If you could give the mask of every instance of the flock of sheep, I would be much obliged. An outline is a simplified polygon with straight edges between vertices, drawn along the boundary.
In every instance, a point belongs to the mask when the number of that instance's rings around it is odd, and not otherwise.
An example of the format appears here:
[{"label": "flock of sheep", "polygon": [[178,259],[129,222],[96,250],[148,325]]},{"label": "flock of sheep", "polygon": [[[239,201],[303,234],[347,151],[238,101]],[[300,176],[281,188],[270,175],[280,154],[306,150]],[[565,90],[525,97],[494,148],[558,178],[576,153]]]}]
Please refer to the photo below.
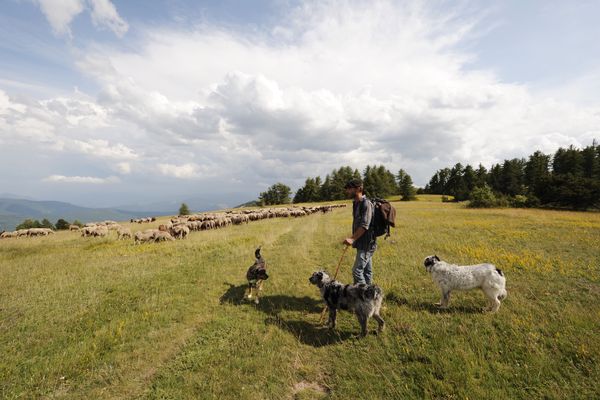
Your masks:
[{"label": "flock of sheep", "polygon": [[[149,229],[132,233],[131,228],[123,226],[114,221],[93,222],[85,224],[82,228],[76,225],[70,225],[69,230],[81,232],[81,237],[107,237],[111,231],[116,231],[118,240],[134,238],[134,244],[153,242],[172,241],[176,239],[185,239],[190,232],[222,228],[232,225],[237,225],[270,218],[300,217],[319,212],[326,213],[337,207],[346,207],[344,203],[334,205],[325,205],[310,207],[291,207],[254,210],[231,211],[215,213],[205,213],[174,217],[167,224],[162,224],[156,229]],[[26,236],[44,236],[55,233],[50,228],[33,228],[1,233],[0,238],[8,238]],[[144,223],[153,222],[157,219],[149,218],[131,219],[130,223]]]},{"label": "flock of sheep", "polygon": [[262,219],[288,217],[299,217],[309,215],[318,212],[326,213],[337,207],[345,207],[345,205],[322,205],[324,206],[306,207],[275,208],[256,210],[230,211],[219,213],[206,213],[174,217],[166,224],[162,224],[156,229],[150,229],[136,232],[134,236],[135,243],[156,242],[173,240],[178,239],[185,239],[191,231],[199,231],[215,229],[257,221]]},{"label": "flock of sheep", "polygon": [[21,229],[14,231],[8,231],[0,233],[0,238],[13,238],[25,236],[29,237],[40,236],[47,236],[54,233],[53,229],[45,228],[31,228],[27,229]]}]

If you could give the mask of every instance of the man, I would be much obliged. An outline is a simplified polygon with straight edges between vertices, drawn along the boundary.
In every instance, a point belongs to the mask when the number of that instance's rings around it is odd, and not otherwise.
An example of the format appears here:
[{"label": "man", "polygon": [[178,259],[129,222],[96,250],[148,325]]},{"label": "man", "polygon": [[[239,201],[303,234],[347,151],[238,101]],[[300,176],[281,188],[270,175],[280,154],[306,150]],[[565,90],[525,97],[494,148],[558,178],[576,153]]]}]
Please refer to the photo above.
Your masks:
[{"label": "man", "polygon": [[343,243],[351,246],[357,249],[356,259],[353,268],[353,272],[354,284],[363,283],[372,284],[372,258],[377,246],[376,241],[376,237],[370,227],[374,212],[374,207],[371,201],[365,196],[362,182],[358,179],[351,179],[345,186],[346,194],[353,199],[353,214],[352,237],[345,239]]}]

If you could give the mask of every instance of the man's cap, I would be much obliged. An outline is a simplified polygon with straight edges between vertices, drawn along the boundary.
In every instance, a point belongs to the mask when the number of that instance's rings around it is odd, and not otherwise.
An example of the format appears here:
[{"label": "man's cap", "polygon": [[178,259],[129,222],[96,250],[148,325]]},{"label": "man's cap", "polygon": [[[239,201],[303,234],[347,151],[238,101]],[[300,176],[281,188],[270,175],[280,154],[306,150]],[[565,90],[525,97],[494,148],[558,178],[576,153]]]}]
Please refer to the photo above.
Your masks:
[{"label": "man's cap", "polygon": [[359,179],[352,179],[348,181],[344,187],[345,189],[352,188],[358,188],[362,187],[363,184],[361,180]]}]

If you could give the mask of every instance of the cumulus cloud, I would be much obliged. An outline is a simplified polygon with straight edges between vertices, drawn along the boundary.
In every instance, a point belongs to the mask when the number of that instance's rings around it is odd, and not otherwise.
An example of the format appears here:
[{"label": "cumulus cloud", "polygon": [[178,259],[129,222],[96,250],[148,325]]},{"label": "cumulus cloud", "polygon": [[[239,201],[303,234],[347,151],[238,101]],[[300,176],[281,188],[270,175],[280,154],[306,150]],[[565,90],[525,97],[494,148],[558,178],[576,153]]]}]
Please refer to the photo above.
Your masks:
[{"label": "cumulus cloud", "polygon": [[104,29],[109,29],[119,37],[122,37],[127,31],[129,27],[126,21],[121,18],[114,5],[110,0],[71,0],[34,0],[38,5],[50,24],[55,34],[73,36],[69,26],[75,17],[86,9],[90,11],[93,24],[98,27]]},{"label": "cumulus cloud", "polygon": [[[144,179],[177,178],[170,181],[214,179],[216,191],[242,187],[257,192],[277,180],[296,186],[307,176],[323,175],[335,167],[349,165],[361,169],[368,164],[383,163],[392,169],[406,168],[417,184],[424,185],[435,170],[456,162],[486,165],[539,150],[551,152],[561,145],[586,145],[600,135],[600,99],[587,93],[584,104],[548,91],[541,93],[525,85],[501,80],[492,71],[475,69],[470,62],[477,56],[464,50],[464,43],[477,37],[480,16],[457,9],[434,9],[427,3],[415,1],[339,2],[308,2],[291,11],[278,26],[263,27],[251,32],[203,24],[188,29],[149,27],[140,33],[140,41],[134,47],[95,46],[81,50],[75,63],[100,89],[92,96],[64,96],[37,102],[9,98],[0,91],[0,140],[52,143],[58,152],[82,154],[95,160],[100,166],[127,176],[135,166],[136,178],[145,173]],[[98,25],[123,33],[127,27],[107,1],[93,2]],[[576,90],[579,96],[585,87],[578,85]]]},{"label": "cumulus cloud", "polygon": [[[500,81],[491,71],[473,70],[468,66],[472,56],[461,49],[461,43],[477,30],[477,19],[460,17],[460,13],[438,13],[418,2],[395,3],[383,1],[375,3],[315,2],[304,4],[288,16],[284,26],[253,35],[207,26],[188,32],[164,29],[148,31],[146,43],[135,53],[103,49],[101,54],[91,52],[81,62],[81,66],[106,87],[99,98],[102,104],[157,139],[174,144],[201,141],[217,163],[228,159],[210,146],[211,142],[244,153],[257,176],[271,178],[276,171],[281,178],[301,179],[306,174],[322,174],[332,167],[345,162],[362,169],[367,163],[383,162],[393,168],[409,167],[420,185],[437,168],[455,162],[488,164],[509,157],[526,155],[541,145],[543,151],[552,151],[566,142],[586,144],[597,134],[598,114],[590,107],[576,107],[568,102],[548,99],[522,85]],[[313,164],[297,158],[300,153],[305,160],[318,158]]]},{"label": "cumulus cloud", "polygon": [[104,178],[84,176],[74,176],[54,175],[50,175],[44,179],[45,182],[66,183],[72,183],[95,184],[100,184],[115,183],[119,182],[119,178],[114,176]]},{"label": "cumulus cloud", "polygon": [[202,168],[198,165],[194,163],[189,163],[178,165],[166,163],[161,163],[157,166],[159,172],[163,175],[182,179],[186,179],[197,178],[201,176],[202,172]]}]

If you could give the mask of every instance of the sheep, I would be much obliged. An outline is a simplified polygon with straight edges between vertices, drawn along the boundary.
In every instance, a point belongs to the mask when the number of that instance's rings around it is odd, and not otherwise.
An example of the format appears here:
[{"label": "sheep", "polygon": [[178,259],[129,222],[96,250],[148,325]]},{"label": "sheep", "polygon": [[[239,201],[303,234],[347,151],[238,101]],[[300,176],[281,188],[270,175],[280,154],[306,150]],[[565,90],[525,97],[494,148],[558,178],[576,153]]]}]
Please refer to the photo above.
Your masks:
[{"label": "sheep", "polygon": [[118,230],[117,228],[118,240],[121,240],[127,238],[132,238],[132,233],[130,229],[125,227],[119,226]]},{"label": "sheep", "polygon": [[185,239],[189,233],[190,232],[189,228],[185,225],[176,225],[171,228],[170,233],[172,236],[178,239]]},{"label": "sheep", "polygon": [[98,226],[93,230],[92,235],[92,236],[97,237],[104,237],[108,235],[109,231],[107,227],[103,225],[99,226]]},{"label": "sheep", "polygon": [[154,232],[141,231],[137,231],[134,236],[134,243],[136,244],[148,242],[153,240],[154,238]]},{"label": "sheep", "polygon": [[172,235],[168,233],[170,232],[161,231],[157,231],[159,232],[155,232],[153,236],[153,240],[156,242],[167,241],[173,241],[175,240]]},{"label": "sheep", "polygon": [[16,231],[17,233],[17,237],[27,236],[28,234],[29,229],[20,229]]},{"label": "sheep", "polygon": [[77,225],[70,225],[69,228],[70,231],[80,231],[81,228]]},{"label": "sheep", "polygon": [[1,235],[0,233],[0,238],[12,238],[17,237],[17,232],[15,231],[9,232],[11,231],[5,231],[4,233],[3,231]]},{"label": "sheep", "polygon": [[96,227],[94,226],[85,226],[80,230],[81,232],[81,237],[85,237],[92,236],[93,232],[94,231]]}]

